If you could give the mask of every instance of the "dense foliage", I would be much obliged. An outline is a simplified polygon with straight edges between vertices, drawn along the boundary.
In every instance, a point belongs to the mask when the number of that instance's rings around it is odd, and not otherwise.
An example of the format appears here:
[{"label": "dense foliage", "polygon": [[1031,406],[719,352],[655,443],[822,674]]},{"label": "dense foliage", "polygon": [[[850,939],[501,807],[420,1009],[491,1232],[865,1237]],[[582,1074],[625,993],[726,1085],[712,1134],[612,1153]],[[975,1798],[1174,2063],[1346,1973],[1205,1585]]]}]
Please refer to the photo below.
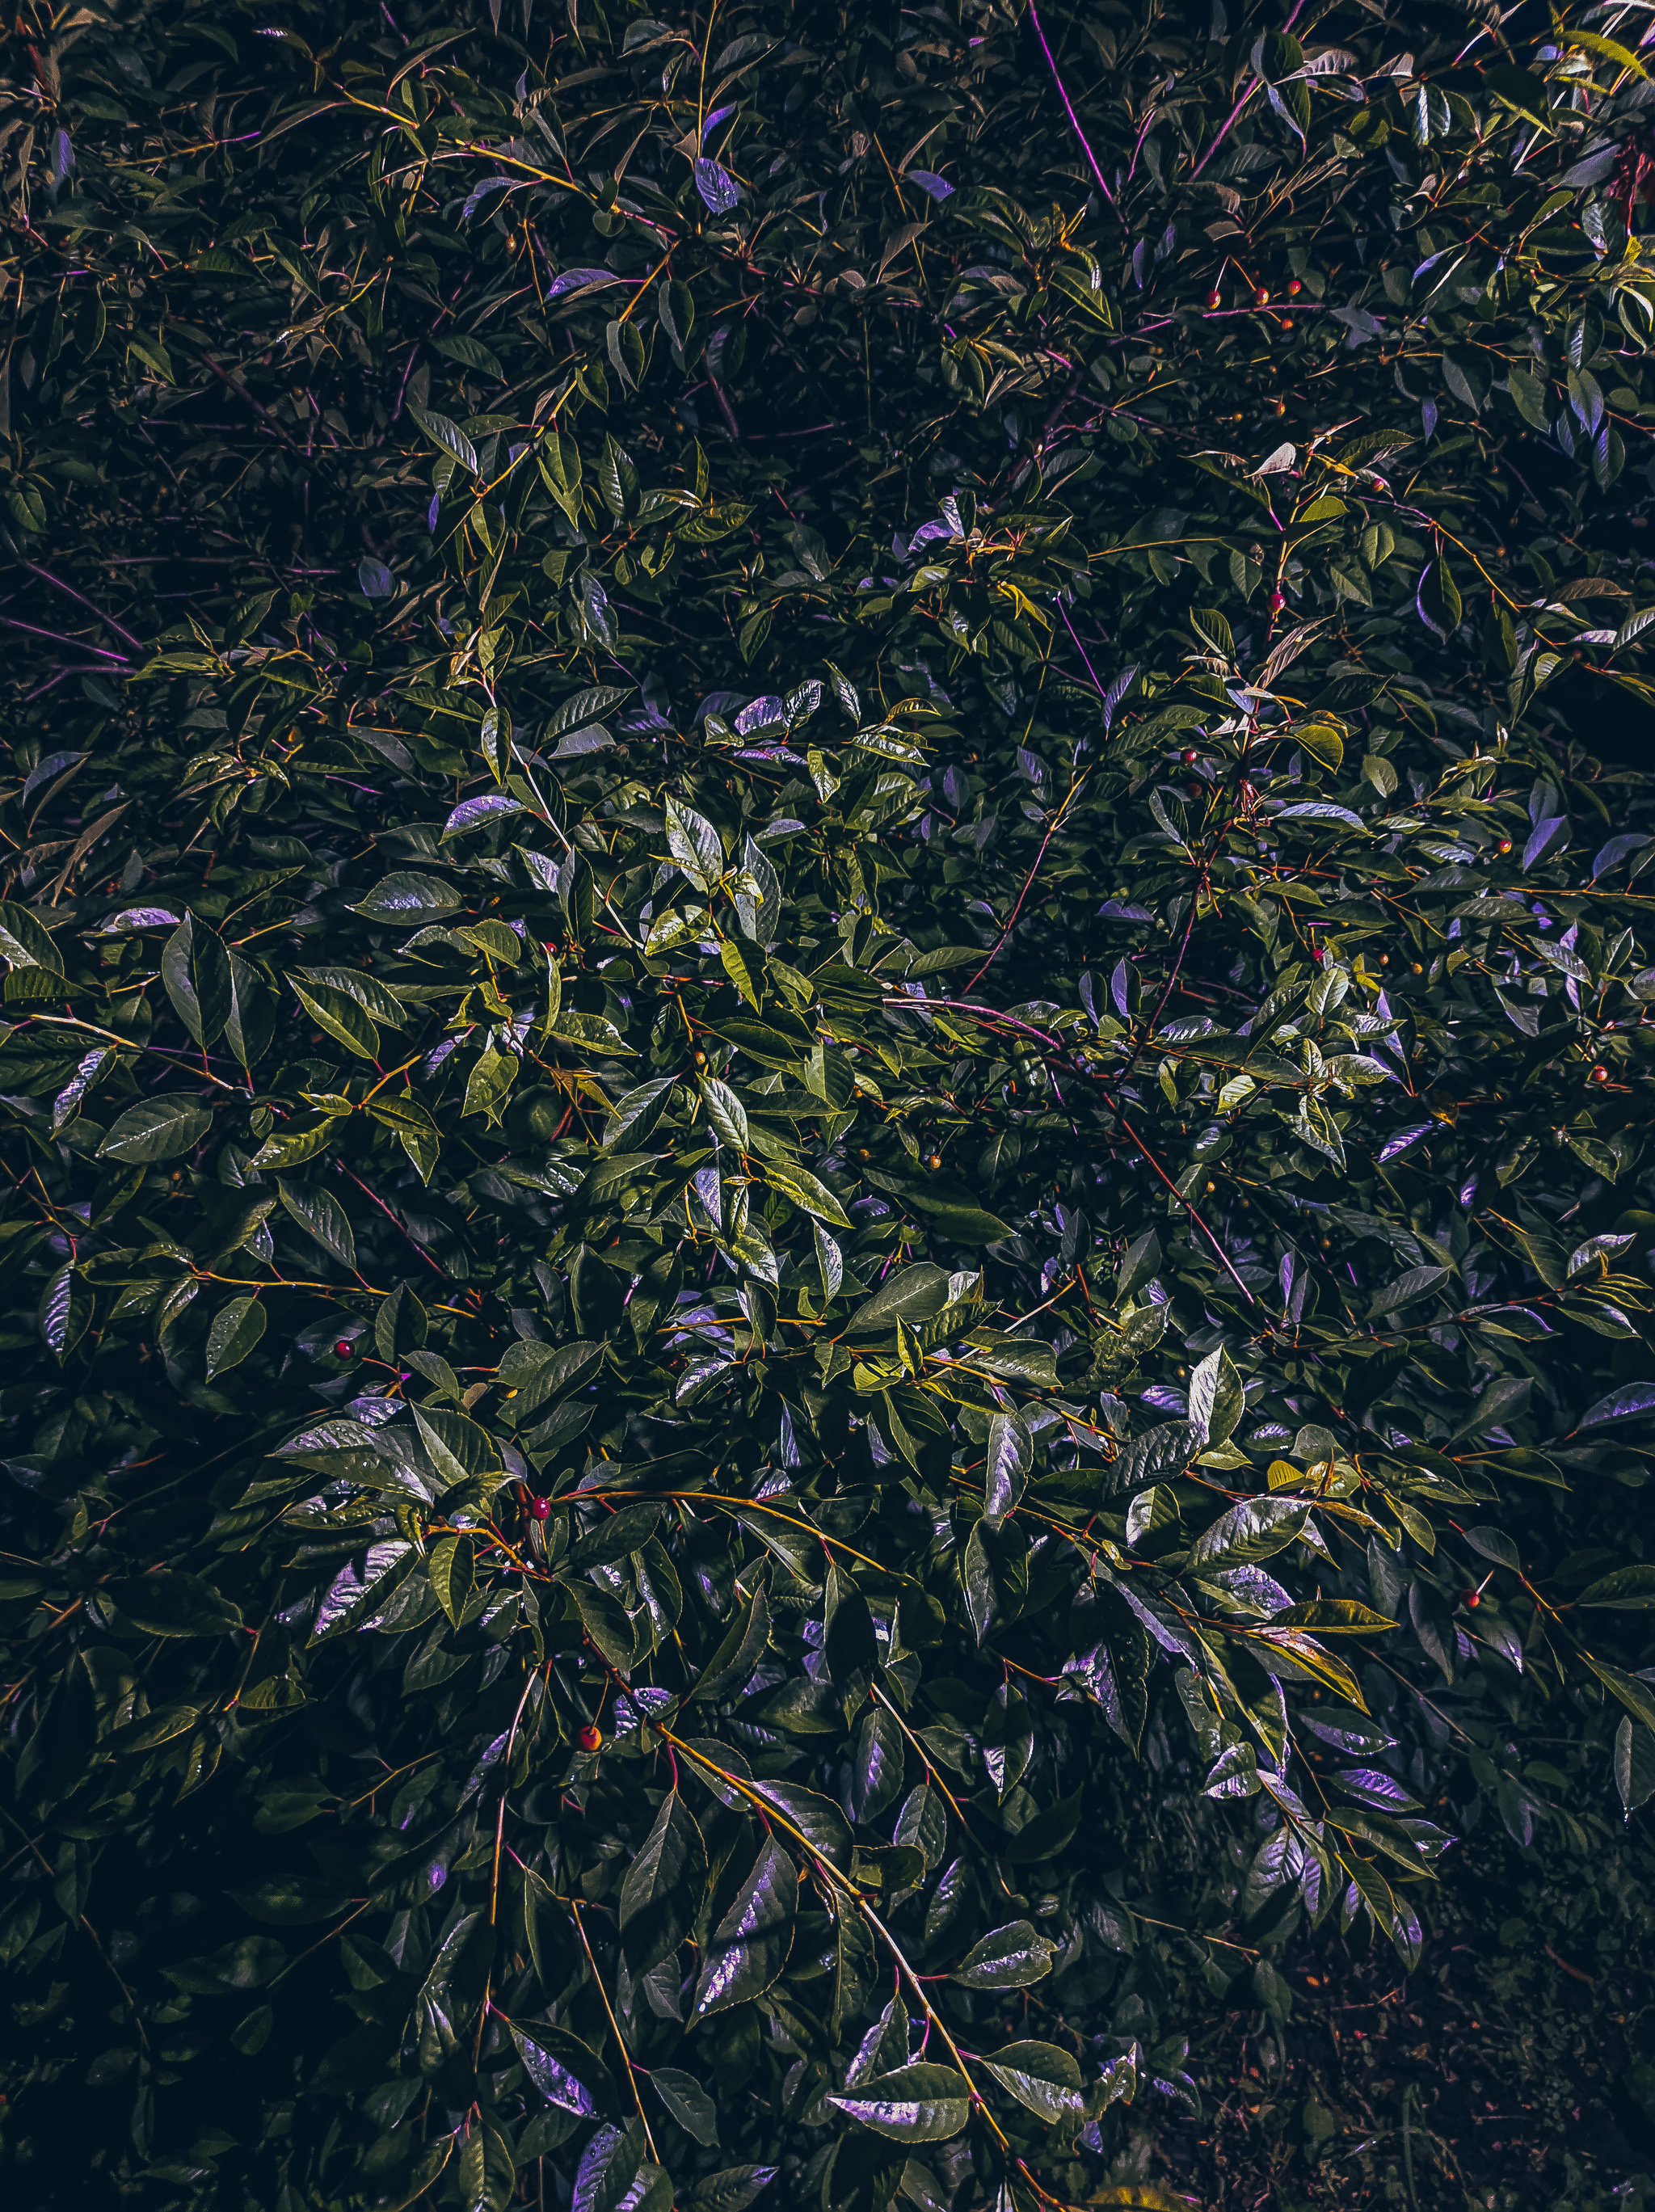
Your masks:
[{"label": "dense foliage", "polygon": [[[1638,1425],[1655,1408],[1647,1337],[1650,791],[1639,588],[1655,276],[1637,237],[1647,96],[1636,12],[1355,6],[703,6],[666,21],[600,8],[148,4],[21,9],[0,118],[7,166],[5,1006],[4,1581],[8,2189],[15,2203],[501,2208],[518,2193],[594,2212],[789,2207],[1155,2202],[1121,2161],[1129,2133],[1191,2104],[1191,1993],[1234,1996],[1282,2034],[1289,1940],[1335,1924],[1420,1958],[1422,1902],[1476,1818],[1590,1855],[1655,1786]],[[1139,1842],[1175,1802],[1190,1846],[1148,1882]]]}]

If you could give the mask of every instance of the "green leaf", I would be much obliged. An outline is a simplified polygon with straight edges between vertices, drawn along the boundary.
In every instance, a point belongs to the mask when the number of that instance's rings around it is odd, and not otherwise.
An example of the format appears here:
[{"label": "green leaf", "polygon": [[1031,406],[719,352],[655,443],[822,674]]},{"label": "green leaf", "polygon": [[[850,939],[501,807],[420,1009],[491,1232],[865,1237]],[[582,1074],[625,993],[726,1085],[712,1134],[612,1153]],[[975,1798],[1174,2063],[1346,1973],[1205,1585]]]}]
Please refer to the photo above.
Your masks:
[{"label": "green leaf", "polygon": [[1449,1269],[1434,1264],[1409,1270],[1376,1293],[1370,1304],[1369,1318],[1375,1318],[1396,1310],[1435,1291],[1449,1279]]},{"label": "green leaf", "polygon": [[946,1239],[970,1248],[997,1242],[1014,1235],[1012,1228],[997,1216],[961,1199],[939,1194],[924,1186],[915,1185],[904,1189],[905,1202],[924,1215]]},{"label": "green leaf", "polygon": [[679,2069],[656,2065],[649,2072],[651,2084],[675,2120],[697,2142],[705,2147],[715,2147],[718,2144],[718,2114],[714,2102],[694,2076]]},{"label": "green leaf", "polygon": [[36,1316],[41,1339],[61,1364],[83,1334],[92,1316],[93,1300],[73,1264],[67,1261],[49,1278],[40,1295]]},{"label": "green leaf", "polygon": [[803,1838],[817,1856],[843,1871],[850,1867],[852,1849],[851,1832],[841,1811],[832,1800],[793,1783],[762,1779],[755,1784],[759,1795],[781,1814],[792,1832]]},{"label": "green leaf", "polygon": [[[906,1745],[898,1720],[881,1705],[872,1705],[859,1723],[852,1759],[850,1796],[852,1814],[858,1824],[876,1821],[901,1792],[906,1761]],[[906,1839],[899,1833],[897,1842]]]},{"label": "green leaf", "polygon": [[1340,731],[1329,722],[1312,722],[1298,726],[1292,734],[1300,748],[1331,772],[1337,772],[1342,765],[1343,757],[1343,738]]},{"label": "green leaf", "polygon": [[224,948],[214,933],[187,914],[163,949],[161,969],[164,988],[180,1019],[197,1045],[209,1048],[222,1034],[233,1005],[231,966]]},{"label": "green leaf", "polygon": [[686,1704],[726,1696],[742,1688],[751,1677],[769,1639],[770,1617],[766,1591],[761,1585],[737,1614],[686,1698]]},{"label": "green leaf", "polygon": [[210,1109],[174,1096],[141,1101],[122,1112],[99,1145],[98,1154],[120,1161],[149,1164],[173,1158],[192,1149],[211,1127]]},{"label": "green leaf", "polygon": [[456,1486],[502,1472],[499,1447],[488,1432],[464,1415],[434,1407],[416,1406],[413,1410],[420,1438],[442,1484]]},{"label": "green leaf", "polygon": [[629,1867],[621,1888],[618,1920],[629,1970],[637,1980],[676,1953],[694,1923],[707,1873],[707,1855],[700,1827],[675,1789],[664,1797],[648,1834]]},{"label": "green leaf", "polygon": [[610,2126],[602,2127],[585,2146],[575,2176],[572,2200],[572,2212],[617,2212],[631,2189],[641,2165],[641,2130]]},{"label": "green leaf", "polygon": [[1033,1464],[1034,1447],[1027,1425],[1020,1416],[997,1412],[990,1418],[985,1455],[983,1509],[985,1518],[996,1526],[1015,1508]]},{"label": "green leaf", "polygon": [[518,1071],[518,1061],[514,1054],[500,1053],[491,1042],[474,1063],[468,1079],[463,1111],[467,1115],[482,1114],[489,1127],[499,1126],[506,1101]]},{"label": "green leaf", "polygon": [[1628,1717],[1622,1717],[1616,1731],[1614,1759],[1616,1784],[1625,1812],[1628,1816],[1655,1795],[1655,1735],[1647,1726],[1640,1726]]},{"label": "green leaf", "polygon": [[791,1947],[799,1879],[795,1864],[773,1840],[767,1838],[729,1909],[707,1942],[692,2003],[692,2014],[697,2021],[761,1995],[780,1977]]},{"label": "green leaf", "polygon": [[1299,1627],[1319,1635],[1332,1633],[1369,1634],[1385,1632],[1399,1624],[1354,1600],[1321,1600],[1300,1603],[1271,1614],[1272,1627]]},{"label": "green leaf", "polygon": [[750,1141],[746,1112],[737,1095],[729,1085],[717,1079],[701,1077],[698,1085],[710,1123],[722,1141],[744,1152]]},{"label": "green leaf", "polygon": [[944,1270],[925,1262],[896,1270],[852,1316],[846,1334],[863,1337],[892,1331],[899,1318],[913,1327],[940,1312],[949,1302],[950,1278]]},{"label": "green leaf", "polygon": [[415,872],[394,872],[385,876],[352,909],[367,919],[394,927],[409,927],[440,920],[453,913],[461,905],[458,896],[446,882]]},{"label": "green leaf", "polygon": [[1241,1500],[1202,1533],[1190,1549],[1189,1562],[1191,1571],[1209,1573],[1217,1569],[1253,1563],[1275,1554],[1295,1540],[1303,1531],[1308,1517],[1308,1508],[1300,1501],[1278,1498],[1258,1498]]},{"label": "green leaf", "polygon": [[700,2178],[685,2200],[686,2206],[696,2212],[746,2212],[773,2179],[779,2169],[755,2164],[731,2167]]},{"label": "green leaf", "polygon": [[621,2107],[615,2081],[607,2066],[585,2042],[565,2028],[537,2021],[512,2021],[510,2033],[530,2081],[549,2105],[584,2118],[613,2119]]},{"label": "green leaf", "polygon": [[242,1362],[263,1339],[268,1322],[267,1310],[256,1297],[233,1298],[215,1313],[209,1332],[206,1350],[206,1371],[209,1380]]},{"label": "green leaf", "polygon": [[291,1183],[278,1176],[277,1189],[281,1205],[292,1219],[343,1265],[354,1273],[357,1267],[355,1236],[343,1208],[330,1194],[317,1186]]},{"label": "green leaf", "polygon": [[970,2114],[970,2084],[955,2069],[944,2065],[920,2063],[861,2082],[852,2094],[833,2094],[828,2101],[866,2129],[900,2142],[926,2142],[947,2140],[963,2130]]},{"label": "green leaf", "polygon": [[302,1875],[274,1875],[252,1886],[230,1891],[230,1895],[249,1916],[263,1923],[282,1926],[304,1926],[336,1917],[347,1909],[336,1892],[324,1881]]},{"label": "green leaf", "polygon": [[427,1571],[431,1586],[450,1621],[458,1626],[475,1583],[475,1555],[470,1538],[452,1535],[439,1539],[433,1546],[427,1559]]},{"label": "green leaf", "polygon": [[1051,2125],[1082,2111],[1082,2079],[1079,2065],[1071,2053],[1047,2042],[1031,2040],[1005,2045],[979,2062],[987,2074],[1026,2107]]},{"label": "green leaf", "polygon": [[0,957],[4,957],[14,969],[37,967],[49,973],[61,975],[65,971],[64,957],[46,929],[28,908],[12,901],[0,901]]},{"label": "green leaf", "polygon": [[440,1156],[442,1139],[438,1126],[423,1103],[411,1097],[387,1097],[383,1095],[367,1103],[367,1111],[381,1125],[393,1131],[424,1183],[428,1184]]},{"label": "green leaf", "polygon": [[670,796],[666,799],[664,811],[668,847],[671,855],[692,884],[705,894],[710,894],[721,880],[725,865],[723,845],[714,827],[703,817]]},{"label": "green leaf", "polygon": [[634,1664],[635,1638],[624,1608],[609,1592],[584,1582],[570,1585],[569,1594],[575,1605],[585,1635],[607,1664],[625,1674]]},{"label": "green leaf", "polygon": [[1049,1974],[1055,1948],[1026,1920],[1017,1920],[997,1929],[980,1939],[949,1975],[949,1978],[968,1990],[1010,1989],[1028,1986]]},{"label": "green leaf", "polygon": [[1622,1567],[1594,1581],[1579,1593],[1574,1602],[1580,1607],[1621,1609],[1646,1609],[1655,1605],[1655,1565],[1642,1565]]},{"label": "green leaf", "polygon": [[475,477],[480,473],[476,449],[462,431],[446,416],[411,402],[408,411],[434,445],[451,457],[467,474]]},{"label": "green leaf", "polygon": [[115,1578],[103,1585],[103,1590],[124,1620],[145,1634],[164,1637],[218,1636],[242,1626],[240,1609],[201,1576],[162,1567],[141,1576]]},{"label": "green leaf", "polygon": [[830,1226],[849,1230],[853,1226],[837,1197],[817,1176],[795,1162],[766,1159],[760,1164],[766,1181],[803,1211]]},{"label": "green leaf", "polygon": [[290,975],[288,980],[302,1007],[319,1027],[353,1054],[376,1062],[380,1047],[378,1031],[371,1018],[354,998],[343,991],[322,985],[305,985]]}]

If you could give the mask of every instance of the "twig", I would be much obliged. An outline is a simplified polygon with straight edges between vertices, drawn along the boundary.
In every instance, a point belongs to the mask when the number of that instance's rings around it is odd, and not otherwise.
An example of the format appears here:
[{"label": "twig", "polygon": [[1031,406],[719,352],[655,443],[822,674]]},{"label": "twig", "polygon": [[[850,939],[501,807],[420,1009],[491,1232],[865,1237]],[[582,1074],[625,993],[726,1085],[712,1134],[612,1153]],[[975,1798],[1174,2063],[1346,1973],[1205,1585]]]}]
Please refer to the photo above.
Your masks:
[{"label": "twig", "polygon": [[106,626],[140,652],[144,650],[142,641],[112,618],[105,614],[80,592],[33,562],[23,560],[21,566],[79,603]]},{"label": "twig", "polygon": [[576,1929],[621,2056],[652,2160],[658,2165],[658,2155],[654,2146],[634,2070],[600,1972],[597,1968],[581,1920],[579,1901],[572,1898],[570,1903]]},{"label": "twig", "polygon": [[0,624],[9,629],[69,646],[77,650],[91,652],[106,660],[124,665],[130,661],[130,656],[34,625],[7,617],[0,617]]},{"label": "twig", "polygon": [[1125,228],[1125,220],[1105,178],[1070,100],[1041,25],[1035,0],[1029,0],[1029,15],[1073,130],[1082,146],[1102,196]]},{"label": "twig", "polygon": [[1167,1174],[1124,1115],[1117,1107],[1118,1125],[1157,1176],[1185,1208],[1191,1218],[1207,1238],[1221,1262],[1250,1305],[1257,1305],[1259,1301],[1240,1277],[1219,1240],[1191,1202]]},{"label": "twig", "polygon": [[[965,988],[968,992],[975,988],[1008,940],[1015,926],[1023,904],[1034,884],[1049,844],[1091,769],[1088,769],[1075,781],[1049,825],[1012,910],[996,944]],[[1193,922],[1194,906],[1192,902],[1191,919]]]}]

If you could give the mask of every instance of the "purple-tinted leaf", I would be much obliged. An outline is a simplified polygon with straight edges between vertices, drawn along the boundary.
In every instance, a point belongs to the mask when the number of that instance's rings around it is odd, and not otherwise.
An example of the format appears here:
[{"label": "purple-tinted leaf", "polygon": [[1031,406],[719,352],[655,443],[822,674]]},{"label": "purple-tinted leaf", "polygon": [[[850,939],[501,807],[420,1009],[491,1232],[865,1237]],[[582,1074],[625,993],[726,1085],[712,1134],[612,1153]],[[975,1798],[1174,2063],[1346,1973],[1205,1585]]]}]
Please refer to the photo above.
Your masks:
[{"label": "purple-tinted leaf", "polygon": [[491,819],[512,815],[524,811],[521,801],[505,794],[484,794],[463,802],[449,814],[443,833],[445,839],[458,835]]},{"label": "purple-tinted leaf", "polygon": [[1579,1427],[1585,1429],[1615,1421],[1642,1417],[1655,1411],[1655,1382],[1645,1380],[1626,1384],[1596,1401],[1582,1418]]},{"label": "purple-tinted leaf", "polygon": [[1331,1778],[1334,1786],[1343,1794],[1361,1803],[1392,1813],[1416,1808],[1419,1801],[1391,1775],[1374,1768],[1357,1768],[1341,1771]]},{"label": "purple-tinted leaf", "polygon": [[1382,1164],[1399,1156],[1439,1126],[1434,1122],[1413,1126],[1391,1136],[1381,1148],[1378,1157]]},{"label": "purple-tinted leaf", "polygon": [[124,909],[107,918],[100,927],[98,934],[106,935],[150,928],[177,927],[181,918],[169,908],[134,907]]},{"label": "purple-tinted leaf", "polygon": [[1647,846],[1651,841],[1647,836],[1634,833],[1617,835],[1608,841],[1594,857],[1591,869],[1591,878],[1595,880],[1616,866],[1629,854]]},{"label": "purple-tinted leaf", "polygon": [[694,179],[699,193],[709,210],[716,215],[727,214],[736,207],[742,197],[741,189],[735,178],[718,162],[705,157],[698,157],[694,162]]},{"label": "purple-tinted leaf", "polygon": [[595,289],[627,281],[605,267],[580,267],[561,271],[545,289],[548,299],[558,297],[574,291]]},{"label": "purple-tinted leaf", "polygon": [[1559,834],[1567,829],[1567,817],[1557,816],[1542,819],[1535,826],[1525,847],[1522,861],[1525,869],[1531,868],[1553,844]]},{"label": "purple-tinted leaf", "polygon": [[470,222],[485,200],[494,195],[503,195],[512,191],[524,188],[528,180],[501,174],[496,174],[479,180],[468,193],[463,206],[463,220]]}]

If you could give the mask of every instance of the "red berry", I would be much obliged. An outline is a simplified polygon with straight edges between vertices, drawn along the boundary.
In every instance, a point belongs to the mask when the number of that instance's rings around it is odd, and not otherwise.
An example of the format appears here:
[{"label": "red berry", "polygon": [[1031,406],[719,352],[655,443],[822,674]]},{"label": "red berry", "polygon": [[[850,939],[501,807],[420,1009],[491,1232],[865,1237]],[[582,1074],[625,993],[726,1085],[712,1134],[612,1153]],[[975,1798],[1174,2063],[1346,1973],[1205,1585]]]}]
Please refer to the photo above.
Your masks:
[{"label": "red berry", "polygon": [[1192,766],[1197,763],[1198,757],[1197,751],[1192,748],[1184,750],[1181,755],[1182,763],[1187,766]]},{"label": "red berry", "polygon": [[1287,287],[1288,293],[1290,297],[1297,296],[1300,292],[1302,288],[1300,280],[1293,279]]},{"label": "red berry", "polygon": [[1207,297],[1206,305],[1209,310],[1217,310],[1222,305],[1222,295],[1215,288]]},{"label": "red berry", "polygon": [[601,1748],[603,1740],[601,1731],[597,1726],[589,1724],[580,1729],[578,1735],[578,1742],[582,1751],[593,1753]]},{"label": "red berry", "polygon": [[351,1357],[352,1346],[349,1340],[343,1338],[336,1341],[333,1349],[336,1356],[341,1358]]},{"label": "red berry", "polygon": [[1255,291],[1254,298],[1256,306],[1262,307],[1267,306],[1270,301],[1270,295],[1267,289],[1261,285]]},{"label": "red berry", "polygon": [[1319,966],[1325,963],[1326,956],[1325,948],[1318,945],[1313,945],[1311,948],[1311,957],[1313,963]]},{"label": "red berry", "polygon": [[1509,854],[1513,848],[1513,842],[1509,839],[1503,839],[1498,842],[1497,850],[1502,856]]},{"label": "red berry", "polygon": [[1591,1068],[1590,1079],[1596,1083],[1603,1083],[1610,1080],[1610,1072],[1605,1066],[1598,1065]]},{"label": "red berry", "polygon": [[1463,1602],[1468,1609],[1474,1609],[1479,1606],[1482,1601],[1481,1591],[1476,1589],[1470,1589],[1463,1593]]},{"label": "red berry", "polygon": [[536,1522],[544,1522],[549,1516],[551,1508],[550,1499],[537,1496],[530,1498],[526,1508],[529,1516]]},{"label": "red berry", "polygon": [[1278,591],[1274,591],[1270,594],[1268,603],[1270,610],[1272,613],[1279,612],[1285,605],[1284,595]]}]

